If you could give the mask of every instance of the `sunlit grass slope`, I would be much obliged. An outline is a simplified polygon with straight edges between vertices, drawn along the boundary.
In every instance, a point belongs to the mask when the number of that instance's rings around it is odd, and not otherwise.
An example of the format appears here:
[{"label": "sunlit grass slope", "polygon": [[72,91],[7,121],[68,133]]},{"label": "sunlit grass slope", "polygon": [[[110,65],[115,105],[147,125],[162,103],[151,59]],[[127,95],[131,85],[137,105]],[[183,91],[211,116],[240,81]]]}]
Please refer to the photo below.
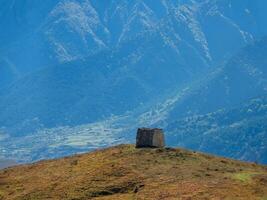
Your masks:
[{"label": "sunlit grass slope", "polygon": [[0,171],[0,200],[20,199],[25,200],[43,200],[47,199],[60,200],[64,199],[73,200],[85,200],[89,199],[102,200],[106,199],[111,200],[129,199],[130,200],[169,200],[173,200],[230,199],[263,200],[267,199],[267,167],[258,165],[251,163],[245,163],[181,149],[137,149],[132,145],[122,145],[97,151],[91,153],[69,157],[57,160],[42,161],[34,164],[14,167]]}]

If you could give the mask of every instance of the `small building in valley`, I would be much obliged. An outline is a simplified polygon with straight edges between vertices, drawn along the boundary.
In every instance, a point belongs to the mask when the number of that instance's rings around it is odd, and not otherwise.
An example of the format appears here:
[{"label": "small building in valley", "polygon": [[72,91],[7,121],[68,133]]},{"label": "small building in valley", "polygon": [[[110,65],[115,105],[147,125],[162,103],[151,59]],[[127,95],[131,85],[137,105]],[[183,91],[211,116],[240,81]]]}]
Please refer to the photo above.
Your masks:
[{"label": "small building in valley", "polygon": [[154,128],[153,129],[149,128],[140,128],[137,130],[136,143],[136,148],[162,148],[165,146],[165,142],[163,130],[162,129]]}]

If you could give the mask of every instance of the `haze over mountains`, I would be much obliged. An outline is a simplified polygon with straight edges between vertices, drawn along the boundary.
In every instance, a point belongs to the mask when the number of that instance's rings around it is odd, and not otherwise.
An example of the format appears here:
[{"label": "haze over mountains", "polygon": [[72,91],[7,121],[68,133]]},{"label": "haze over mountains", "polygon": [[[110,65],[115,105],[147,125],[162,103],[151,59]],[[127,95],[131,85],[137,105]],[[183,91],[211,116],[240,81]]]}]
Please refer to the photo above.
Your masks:
[{"label": "haze over mountains", "polygon": [[1,159],[0,157],[0,169],[2,169],[7,168],[7,167],[16,165],[16,162],[12,161],[14,160],[9,160]]},{"label": "haze over mountains", "polygon": [[[57,157],[117,143],[133,141],[136,127],[141,126],[159,126],[167,129],[168,137],[173,139],[170,145],[180,145],[214,153],[214,146],[201,142],[211,140],[220,146],[226,129],[228,142],[235,141],[235,145],[247,145],[252,148],[247,152],[245,147],[236,149],[227,145],[215,154],[253,161],[253,154],[257,154],[257,161],[266,162],[266,146],[262,141],[266,140],[266,129],[261,122],[266,116],[266,109],[252,109],[254,115],[244,114],[245,104],[257,98],[262,104],[256,107],[265,106],[267,83],[266,71],[267,43],[265,36],[267,32],[267,2],[263,0],[205,0],[193,1],[187,0],[179,1],[151,0],[117,1],[113,0],[105,2],[96,0],[0,0],[0,7],[0,54],[0,155],[20,161],[30,161],[44,158]],[[227,129],[241,120],[253,121],[253,131],[240,125],[233,133]],[[192,121],[197,115],[203,117],[208,126],[202,129]],[[202,135],[211,129],[210,115],[219,127],[213,135]],[[242,139],[236,140],[235,134],[239,134]],[[252,146],[249,142],[251,137],[255,139]],[[197,145],[192,145],[192,137],[196,141]],[[223,118],[230,118],[225,124]]]}]

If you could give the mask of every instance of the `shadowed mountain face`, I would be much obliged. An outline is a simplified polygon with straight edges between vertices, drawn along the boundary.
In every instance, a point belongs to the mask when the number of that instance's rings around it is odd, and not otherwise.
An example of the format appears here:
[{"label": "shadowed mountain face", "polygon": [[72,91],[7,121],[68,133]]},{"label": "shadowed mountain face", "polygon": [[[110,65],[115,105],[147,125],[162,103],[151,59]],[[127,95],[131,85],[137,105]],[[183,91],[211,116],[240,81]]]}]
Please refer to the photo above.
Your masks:
[{"label": "shadowed mountain face", "polygon": [[267,40],[266,38],[252,44],[244,48],[216,70],[210,73],[203,79],[194,83],[187,95],[184,95],[183,101],[178,101],[171,112],[170,118],[185,116],[196,114],[202,114],[225,108],[230,108],[252,98],[267,94],[267,50]]},{"label": "shadowed mountain face", "polygon": [[266,122],[267,118],[266,114],[267,112],[267,98],[266,97],[256,98],[246,103],[240,105],[233,109],[223,109],[203,115],[196,115],[178,120],[168,124],[167,128],[169,144],[176,145],[224,156],[231,156],[229,157],[263,163],[267,163],[267,159],[266,155],[267,151],[267,126]]},{"label": "shadowed mountain face", "polygon": [[156,125],[165,127],[168,134],[168,145],[181,146],[225,156],[264,163],[266,163],[266,142],[267,137],[266,126],[266,98],[267,74],[266,67],[267,63],[266,46],[267,48],[266,38],[243,49],[222,66],[201,80],[196,82],[177,95],[172,97],[158,108],[155,108],[154,113],[159,111],[163,117],[156,121]]},{"label": "shadowed mountain face", "polygon": [[[19,156],[18,160],[36,160],[51,155],[59,156],[90,148],[95,144],[107,145],[115,141],[120,142],[123,137],[127,142],[133,138],[131,128],[141,125],[148,126],[166,126],[173,121],[187,116],[212,112],[222,108],[229,109],[234,105],[266,93],[266,39],[253,43],[267,34],[266,10],[266,1],[232,0],[169,1],[161,0],[155,1],[149,0],[119,1],[113,0],[105,2],[96,0],[9,0],[0,0],[0,39],[0,141],[0,151],[5,156],[10,154]],[[108,136],[95,140],[91,135],[101,135],[110,132],[118,139]],[[75,140],[66,140],[66,133],[70,137],[70,132],[77,136]],[[89,130],[90,140],[84,136],[85,131]],[[33,145],[39,143],[41,138],[44,145]],[[126,133],[117,137],[117,132]],[[54,145],[48,145],[52,140]]]}]

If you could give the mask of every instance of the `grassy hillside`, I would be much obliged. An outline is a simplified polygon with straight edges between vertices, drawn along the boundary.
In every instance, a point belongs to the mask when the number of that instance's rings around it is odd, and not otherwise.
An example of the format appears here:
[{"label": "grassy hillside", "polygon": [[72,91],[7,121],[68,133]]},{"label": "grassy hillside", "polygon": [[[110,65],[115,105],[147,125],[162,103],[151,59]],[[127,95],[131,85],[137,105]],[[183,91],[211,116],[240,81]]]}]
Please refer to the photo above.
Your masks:
[{"label": "grassy hillside", "polygon": [[166,199],[170,200],[175,199],[226,199],[267,200],[267,167],[258,165],[251,163],[245,163],[195,152],[179,149],[137,149],[132,145],[122,145],[119,146],[93,152],[88,154],[78,155],[57,160],[42,161],[31,165],[19,166],[0,171],[0,200],[19,199],[25,200],[52,199],[70,199],[75,200],[94,199],[98,200],[111,199],[117,200],[124,199],[144,199],[159,200]]}]

